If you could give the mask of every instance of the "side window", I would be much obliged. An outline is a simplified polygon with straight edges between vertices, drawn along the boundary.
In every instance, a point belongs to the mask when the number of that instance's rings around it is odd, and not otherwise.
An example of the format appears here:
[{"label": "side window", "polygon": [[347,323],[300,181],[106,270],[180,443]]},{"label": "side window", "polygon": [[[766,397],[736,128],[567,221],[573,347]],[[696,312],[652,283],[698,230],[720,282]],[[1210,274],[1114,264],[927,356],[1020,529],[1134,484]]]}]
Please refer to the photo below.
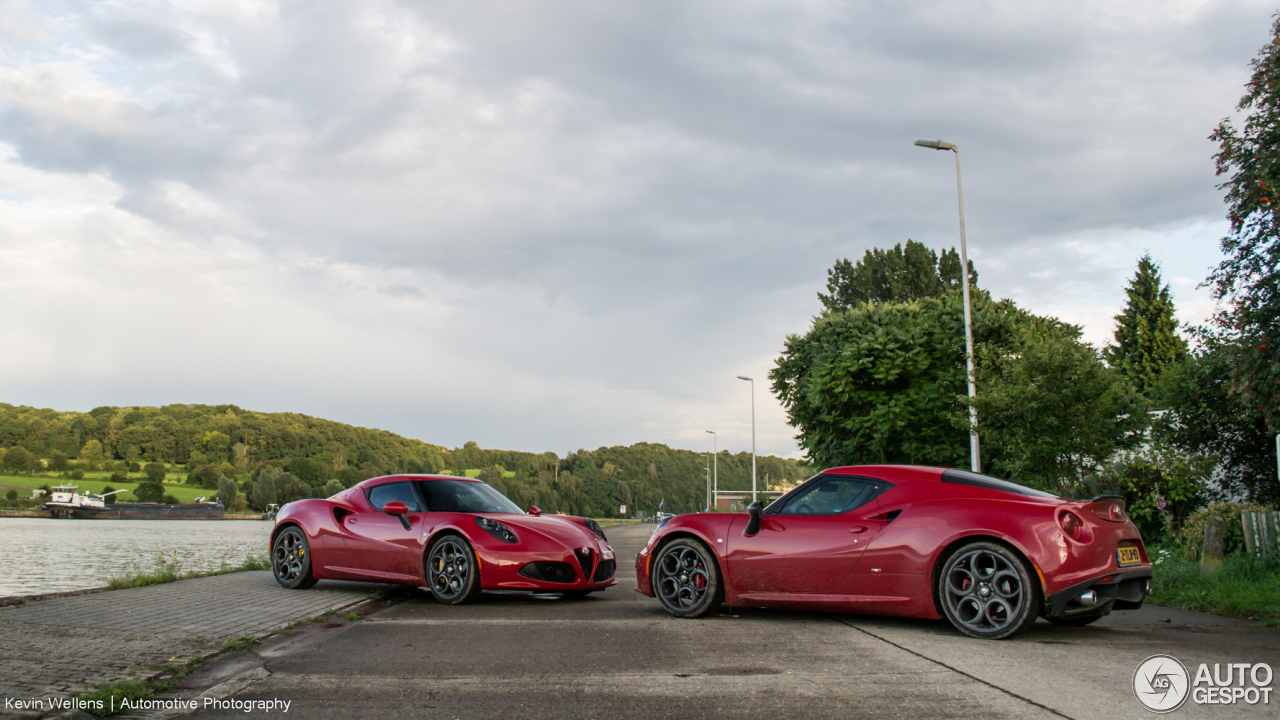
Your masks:
[{"label": "side window", "polygon": [[410,482],[397,482],[375,486],[369,492],[369,502],[375,509],[380,510],[389,502],[396,501],[403,502],[408,508],[410,512],[417,512],[422,510],[416,493]]},{"label": "side window", "polygon": [[841,514],[857,508],[867,503],[878,494],[879,485],[868,479],[833,475],[819,479],[802,492],[791,498],[778,514],[785,515],[830,515]]}]

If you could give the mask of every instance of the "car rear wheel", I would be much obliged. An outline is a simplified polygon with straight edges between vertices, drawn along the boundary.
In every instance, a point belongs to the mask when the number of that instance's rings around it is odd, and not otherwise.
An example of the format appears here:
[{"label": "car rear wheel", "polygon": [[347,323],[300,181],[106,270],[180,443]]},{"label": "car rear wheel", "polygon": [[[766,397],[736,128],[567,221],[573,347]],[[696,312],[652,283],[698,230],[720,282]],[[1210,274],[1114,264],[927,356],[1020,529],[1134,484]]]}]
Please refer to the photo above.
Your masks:
[{"label": "car rear wheel", "polygon": [[945,616],[959,631],[972,637],[987,639],[1005,639],[1026,631],[1036,620],[1040,603],[1040,591],[1037,583],[1033,582],[1025,562],[1008,547],[992,542],[976,542],[961,547],[948,558],[938,578],[938,593]]},{"label": "car rear wheel", "polygon": [[710,550],[700,541],[690,538],[679,538],[664,546],[654,561],[654,585],[655,593],[665,609],[675,617],[703,617],[719,605],[722,591],[718,567]]},{"label": "car rear wheel", "polygon": [[461,536],[451,534],[442,536],[435,541],[427,553],[427,578],[432,595],[442,604],[454,605],[472,602],[480,595],[481,588],[477,562],[472,548]]},{"label": "car rear wheel", "polygon": [[305,589],[314,586],[317,581],[311,573],[311,556],[308,543],[304,533],[297,526],[290,526],[279,533],[272,545],[272,567],[275,578],[281,586],[291,589]]}]

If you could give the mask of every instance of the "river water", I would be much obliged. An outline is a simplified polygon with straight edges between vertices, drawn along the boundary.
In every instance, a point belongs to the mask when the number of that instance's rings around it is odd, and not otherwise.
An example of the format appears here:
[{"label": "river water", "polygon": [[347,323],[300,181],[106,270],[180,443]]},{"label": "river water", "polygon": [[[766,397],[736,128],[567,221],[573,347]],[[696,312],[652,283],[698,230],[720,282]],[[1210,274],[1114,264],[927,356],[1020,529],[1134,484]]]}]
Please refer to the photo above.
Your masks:
[{"label": "river water", "polygon": [[223,564],[238,566],[251,555],[265,558],[272,522],[245,520],[206,521],[192,520],[75,520],[36,518],[0,518],[0,597],[4,597],[103,587],[110,577],[133,571],[150,571],[156,566],[158,553],[164,553],[167,562],[176,562],[182,570],[208,571],[217,569]]}]

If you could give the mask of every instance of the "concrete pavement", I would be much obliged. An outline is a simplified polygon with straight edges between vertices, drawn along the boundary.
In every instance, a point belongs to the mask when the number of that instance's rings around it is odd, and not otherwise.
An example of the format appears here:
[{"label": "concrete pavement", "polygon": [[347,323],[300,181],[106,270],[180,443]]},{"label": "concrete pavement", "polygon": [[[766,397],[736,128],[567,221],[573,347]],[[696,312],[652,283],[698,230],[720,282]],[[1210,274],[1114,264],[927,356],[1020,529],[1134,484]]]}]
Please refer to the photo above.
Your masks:
[{"label": "concrete pavement", "polygon": [[[1197,662],[1267,662],[1280,669],[1280,630],[1208,615],[1155,608],[1116,614],[1088,628],[1059,628],[1042,621],[1026,635],[1012,641],[986,643],[961,636],[943,622],[737,608],[700,621],[669,618],[655,600],[633,593],[634,577],[629,561],[647,538],[651,525],[607,530],[620,560],[619,585],[585,600],[490,594],[470,606],[443,607],[421,591],[409,591],[404,601],[357,623],[315,632],[295,650],[264,648],[236,659],[246,678],[221,693],[239,700],[290,700],[290,715],[325,718],[377,717],[408,712],[423,718],[716,718],[784,716],[790,718],[902,717],[1148,718],[1130,691],[1133,672],[1142,658],[1159,653],[1174,654],[1193,670]],[[1277,717],[1278,699],[1268,707],[1183,707],[1175,717]],[[244,712],[230,709],[202,714],[242,716]]]},{"label": "concrete pavement", "polygon": [[280,588],[269,571],[251,571],[194,579],[152,586],[53,598],[0,608],[0,698],[42,698],[84,691],[98,684],[119,681],[133,674],[144,678],[156,674],[156,664],[180,663],[218,648],[228,639],[265,634],[293,621],[359,603],[377,586],[357,583],[321,582],[311,592],[301,593]]}]

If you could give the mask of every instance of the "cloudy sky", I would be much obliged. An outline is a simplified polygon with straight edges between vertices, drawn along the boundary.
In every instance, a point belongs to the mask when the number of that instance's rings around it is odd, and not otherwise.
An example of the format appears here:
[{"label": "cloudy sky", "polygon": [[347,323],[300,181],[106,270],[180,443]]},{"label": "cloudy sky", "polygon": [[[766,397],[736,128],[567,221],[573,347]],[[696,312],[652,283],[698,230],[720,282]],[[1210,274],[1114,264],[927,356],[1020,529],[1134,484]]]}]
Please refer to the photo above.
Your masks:
[{"label": "cloudy sky", "polygon": [[953,156],[912,146],[914,138],[943,138],[962,147],[969,249],[985,287],[1036,312],[1081,324],[1092,343],[1108,341],[1127,279],[1144,250],[1161,262],[1184,321],[1199,321],[1214,307],[1199,283],[1218,260],[1224,213],[1206,136],[1241,96],[1250,60],[1266,40],[1274,5],[1247,1],[951,2],[871,3],[812,1],[487,2],[271,1],[100,2],[41,0],[0,6],[0,400],[72,411],[108,404],[231,403],[258,410],[303,412],[446,444],[557,452],[647,440],[703,450],[717,429],[721,449],[750,449],[750,388],[735,375],[754,375],[759,451],[795,456],[793,433],[764,379],[787,334],[806,330],[832,262],[913,238],[939,248],[958,244]]}]

